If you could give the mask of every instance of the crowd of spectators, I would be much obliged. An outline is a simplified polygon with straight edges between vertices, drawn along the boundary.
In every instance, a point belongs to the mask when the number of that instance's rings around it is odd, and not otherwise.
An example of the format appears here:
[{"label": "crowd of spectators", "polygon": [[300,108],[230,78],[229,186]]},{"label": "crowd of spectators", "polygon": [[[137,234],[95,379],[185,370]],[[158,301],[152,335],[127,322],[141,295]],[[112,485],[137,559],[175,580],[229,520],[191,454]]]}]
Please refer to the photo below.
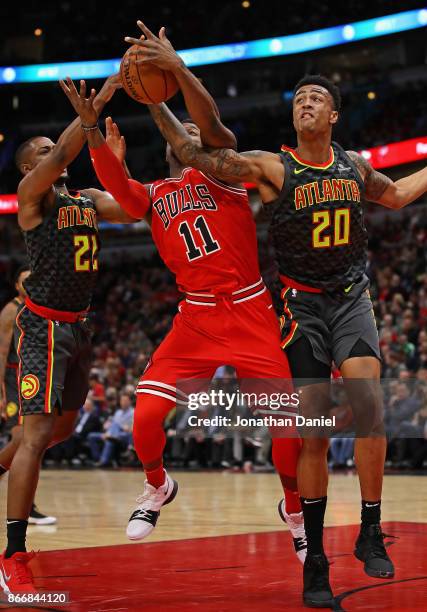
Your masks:
[{"label": "crowd of spectators", "polygon": [[388,404],[385,422],[389,437],[392,441],[388,451],[388,460],[399,466],[421,467],[427,456],[427,241],[427,222],[423,207],[409,207],[394,223],[390,217],[374,227],[371,243],[372,251],[369,270],[373,283],[374,304],[378,323],[381,349],[383,357],[383,379],[390,382],[385,388]]}]

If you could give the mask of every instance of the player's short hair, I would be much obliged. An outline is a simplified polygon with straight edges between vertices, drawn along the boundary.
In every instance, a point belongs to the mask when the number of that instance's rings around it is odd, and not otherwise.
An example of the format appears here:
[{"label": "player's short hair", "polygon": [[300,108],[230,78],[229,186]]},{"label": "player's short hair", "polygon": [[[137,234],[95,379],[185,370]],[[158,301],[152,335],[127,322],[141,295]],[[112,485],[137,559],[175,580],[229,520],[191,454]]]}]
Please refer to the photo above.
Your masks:
[{"label": "player's short hair", "polygon": [[341,107],[341,95],[339,89],[332,81],[325,77],[321,75],[305,75],[296,85],[293,92],[294,97],[296,93],[302,86],[311,84],[312,85],[318,85],[326,89],[330,94],[333,99],[334,103],[334,110],[339,111]]},{"label": "player's short hair", "polygon": [[13,279],[14,284],[16,284],[18,281],[20,276],[23,272],[30,271],[30,268],[28,264],[21,264],[16,270],[14,274]]},{"label": "player's short hair", "polygon": [[20,167],[26,160],[26,156],[31,147],[33,142],[40,137],[38,136],[34,136],[21,143],[16,151],[15,156],[15,162],[16,166],[20,171]]}]

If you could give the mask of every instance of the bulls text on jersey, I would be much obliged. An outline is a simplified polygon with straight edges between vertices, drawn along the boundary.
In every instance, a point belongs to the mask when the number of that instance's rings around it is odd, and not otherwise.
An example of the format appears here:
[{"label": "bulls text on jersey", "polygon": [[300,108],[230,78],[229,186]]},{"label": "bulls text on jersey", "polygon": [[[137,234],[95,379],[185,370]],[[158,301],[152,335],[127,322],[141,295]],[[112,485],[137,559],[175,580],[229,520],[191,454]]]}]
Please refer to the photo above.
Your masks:
[{"label": "bulls text on jersey", "polygon": [[191,211],[198,210],[217,211],[218,207],[206,184],[201,183],[194,185],[188,184],[181,188],[172,191],[154,200],[152,206],[162,221],[165,230],[169,227],[171,220],[175,219],[178,215]]}]

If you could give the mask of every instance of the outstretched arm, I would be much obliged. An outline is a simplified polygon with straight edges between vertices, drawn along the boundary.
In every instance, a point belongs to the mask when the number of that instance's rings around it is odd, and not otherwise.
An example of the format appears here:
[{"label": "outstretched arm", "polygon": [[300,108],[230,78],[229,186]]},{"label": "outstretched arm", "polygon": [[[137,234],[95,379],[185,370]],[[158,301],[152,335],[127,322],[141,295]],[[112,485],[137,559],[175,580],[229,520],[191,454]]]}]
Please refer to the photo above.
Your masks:
[{"label": "outstretched arm", "polygon": [[164,103],[157,105],[149,105],[150,112],[163,136],[171,146],[175,154],[185,166],[189,166],[199,169],[227,182],[235,182],[250,181],[259,184],[270,179],[269,164],[276,163],[277,158],[275,154],[259,151],[253,151],[240,154],[230,148],[223,148],[210,150],[197,145],[188,134],[182,125]]},{"label": "outstretched arm", "polygon": [[[66,94],[78,115],[82,125],[93,126],[86,132],[92,163],[99,180],[109,194],[105,194],[98,190],[86,190],[94,199],[100,218],[113,222],[132,222],[143,218],[151,206],[148,192],[141,183],[127,178],[125,170],[122,164],[124,160],[124,147],[120,152],[116,146],[117,157],[108,146],[103,135],[94,119],[95,115],[92,97],[86,99],[82,92],[78,93],[74,86],[70,86]],[[121,141],[121,137],[116,125],[116,137]],[[120,208],[127,214],[123,214]]]},{"label": "outstretched arm", "polygon": [[[41,221],[40,204],[44,196],[48,192],[67,166],[75,159],[82,148],[86,139],[84,131],[82,130],[80,118],[76,118],[64,131],[59,138],[55,146],[43,160],[21,180],[18,189],[19,211],[19,222],[24,229],[28,229]],[[94,114],[92,122],[96,123],[98,117],[105,105],[121,85],[118,75],[114,75],[107,79],[99,93],[95,98],[95,89],[91,90],[90,98],[93,103]],[[61,81],[61,86],[64,91],[70,87],[71,79],[67,79],[67,84]],[[86,96],[86,83],[81,80],[81,95]]]},{"label": "outstretched arm", "polygon": [[144,185],[127,177],[124,167],[108,146],[102,134],[99,129],[88,134],[88,140],[91,159],[95,171],[100,182],[108,193],[101,192],[97,190],[97,194],[93,193],[96,207],[100,217],[111,222],[122,222],[129,223],[144,218],[151,206],[150,196]]},{"label": "outstretched arm", "polygon": [[360,155],[352,151],[346,152],[356,165],[365,183],[366,194],[366,198],[371,201],[392,209],[399,209],[411,203],[427,191],[427,167],[413,174],[393,182],[389,177],[373,169],[371,165]]},{"label": "outstretched arm", "polygon": [[213,98],[195,75],[188,69],[183,61],[179,56],[166,36],[164,27],[161,27],[158,38],[149,30],[142,21],[136,21],[145,36],[141,39],[126,37],[125,40],[129,43],[138,45],[143,51],[142,57],[136,63],[147,63],[172,72],[177,80],[184,97],[187,109],[192,119],[200,129],[202,142],[207,146],[217,148],[222,147],[236,149],[237,145],[235,135],[222,124],[217,106]]},{"label": "outstretched arm", "polygon": [[130,224],[138,222],[141,218],[141,209],[138,208],[137,214],[129,214],[119,203],[111,193],[93,188],[83,190],[84,193],[90,196],[94,203],[97,213],[98,219],[115,224]]}]

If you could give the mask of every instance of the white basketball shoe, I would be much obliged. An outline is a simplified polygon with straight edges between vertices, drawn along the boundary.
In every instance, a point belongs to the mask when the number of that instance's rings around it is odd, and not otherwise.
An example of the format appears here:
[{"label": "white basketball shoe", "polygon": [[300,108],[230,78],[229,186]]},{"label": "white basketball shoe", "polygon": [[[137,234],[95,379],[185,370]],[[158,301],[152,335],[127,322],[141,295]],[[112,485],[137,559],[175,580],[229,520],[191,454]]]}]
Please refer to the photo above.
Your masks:
[{"label": "white basketball shoe", "polygon": [[307,542],[304,524],[304,520],[302,511],[299,513],[287,514],[285,508],[285,500],[283,499],[279,502],[278,511],[281,518],[288,526],[292,535],[295,552],[301,563],[304,564],[307,552]]},{"label": "white basketball shoe", "polygon": [[165,469],[165,482],[158,489],[151,485],[145,480],[143,493],[136,499],[138,505],[130,517],[126,532],[129,539],[135,541],[143,539],[151,533],[155,526],[159,516],[161,507],[172,502],[176,495],[178,490],[178,483],[169,476]]}]

